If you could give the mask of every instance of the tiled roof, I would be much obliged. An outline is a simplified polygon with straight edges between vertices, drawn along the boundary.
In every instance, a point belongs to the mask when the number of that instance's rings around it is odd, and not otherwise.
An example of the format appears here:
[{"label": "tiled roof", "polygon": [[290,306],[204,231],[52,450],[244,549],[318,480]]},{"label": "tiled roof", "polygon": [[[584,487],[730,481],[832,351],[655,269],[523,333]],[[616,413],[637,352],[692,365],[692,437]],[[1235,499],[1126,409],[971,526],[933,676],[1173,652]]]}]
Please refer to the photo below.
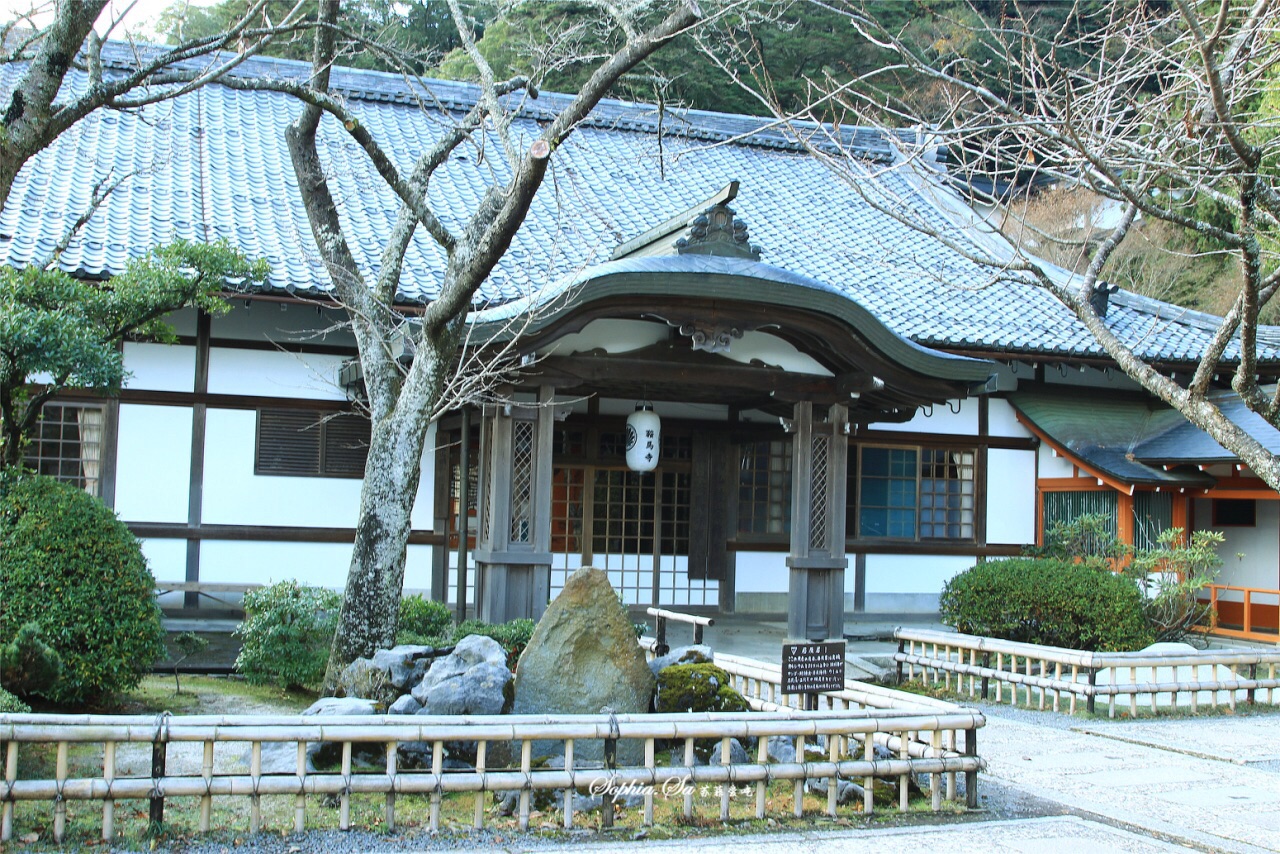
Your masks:
[{"label": "tiled roof", "polygon": [[[1009,396],[1009,402],[1048,437],[1088,464],[1126,483],[1201,486],[1211,484],[1214,480],[1194,467],[1238,459],[1177,411],[1156,400],[1129,395],[1119,396],[1088,390],[1055,387],[1051,390],[1019,391]],[[1231,421],[1235,422],[1273,453],[1280,453],[1280,432],[1247,407],[1233,391],[1219,390],[1209,397]]]},{"label": "tiled roof", "polygon": [[[1074,356],[1104,356],[1084,327],[1050,294],[1025,282],[992,279],[988,272],[942,244],[873,209],[857,192],[773,129],[740,140],[764,119],[681,110],[663,120],[667,133],[660,147],[653,108],[609,100],[562,147],[521,231],[479,295],[490,304],[502,303],[606,260],[614,247],[709,197],[731,179],[742,183],[732,208],[747,222],[765,263],[828,284],[869,310],[891,329],[914,342],[935,348]],[[89,276],[109,275],[149,246],[176,239],[224,239],[272,264],[271,291],[321,295],[329,288],[297,191],[283,133],[300,108],[288,95],[212,87],[133,113],[99,111],[77,125],[23,168],[0,220],[0,261],[22,266],[44,256],[87,204],[96,180],[136,172],[103,206],[60,260],[65,270]],[[336,121],[323,120],[319,140],[356,261],[372,273],[399,205]],[[339,69],[333,82],[404,171],[450,116],[420,108],[417,94],[397,75]],[[1172,361],[1192,360],[1212,335],[1202,315],[1123,293],[1112,296],[1108,322],[1147,358]],[[431,201],[443,221],[457,231],[486,188],[488,170],[502,171],[499,161],[475,147],[461,149],[431,182]],[[891,168],[888,141],[871,131],[848,132],[865,161],[860,181],[877,182],[890,193],[915,200],[940,229],[957,228],[918,194],[916,180]],[[438,290],[442,253],[420,229],[409,251],[397,297],[404,302],[427,302]],[[530,140],[563,97],[544,93],[515,124],[517,134]],[[465,109],[476,96],[473,86],[431,81],[432,96],[449,109]],[[253,60],[241,69],[243,74],[305,77],[308,65],[281,60]],[[1280,364],[1280,330],[1265,329],[1260,360]],[[0,90],[10,90],[22,69],[0,66]],[[68,86],[84,87],[84,78],[73,74]]]}]

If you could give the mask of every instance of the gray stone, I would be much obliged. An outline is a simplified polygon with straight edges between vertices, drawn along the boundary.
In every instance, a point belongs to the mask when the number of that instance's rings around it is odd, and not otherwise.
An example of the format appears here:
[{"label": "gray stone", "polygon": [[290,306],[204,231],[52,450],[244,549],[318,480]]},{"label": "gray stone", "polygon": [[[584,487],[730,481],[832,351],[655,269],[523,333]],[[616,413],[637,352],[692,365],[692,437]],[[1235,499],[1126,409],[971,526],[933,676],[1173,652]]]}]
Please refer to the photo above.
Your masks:
[{"label": "gray stone", "polygon": [[428,706],[427,697],[431,689],[444,681],[458,677],[477,665],[485,663],[501,665],[505,670],[507,656],[505,650],[493,639],[479,635],[469,635],[457,643],[452,653],[435,661],[422,679],[411,691],[414,698],[424,706]]},{"label": "gray stone", "polygon": [[[514,713],[521,714],[597,714],[607,707],[619,714],[647,714],[656,683],[637,641],[630,621],[604,571],[583,567],[572,574],[557,598],[548,606],[519,662],[516,676]],[[621,740],[618,745],[619,764],[640,764],[644,745],[638,740]],[[575,756],[597,761],[603,757],[603,740],[575,741]],[[535,741],[533,751],[538,756],[563,754],[563,741]]]},{"label": "gray stone", "polygon": [[710,647],[706,645],[690,645],[673,649],[665,655],[649,661],[650,670],[656,677],[663,668],[679,664],[713,663],[713,653]]},{"label": "gray stone", "polygon": [[[296,744],[292,742],[263,742],[261,753],[261,770],[264,775],[297,775],[297,751]],[[312,760],[310,752],[307,753],[305,764],[307,773],[315,773],[317,769]]]},{"label": "gray stone", "polygon": [[[305,716],[369,716],[377,713],[377,707],[373,701],[356,697],[326,697],[318,700],[302,713]],[[341,760],[342,744],[334,742],[318,742],[307,744],[307,761],[315,766],[331,767]],[[353,760],[369,762],[376,761],[379,755],[385,755],[381,746],[365,748],[358,746],[353,748]],[[294,758],[294,773],[296,773],[296,752]]]},{"label": "gray stone", "polygon": [[435,653],[434,647],[422,645],[398,645],[390,649],[376,651],[372,659],[373,664],[386,672],[393,686],[400,691],[405,691],[409,686],[416,671],[425,671]]},{"label": "gray stone", "polygon": [[373,715],[377,713],[376,705],[373,701],[357,697],[325,697],[318,700],[301,713],[305,716],[321,715],[328,716],[358,716]]},{"label": "gray stone", "polygon": [[[751,757],[737,738],[729,739],[729,752],[730,764],[746,764],[752,762]],[[718,740],[708,760],[708,765],[715,765],[722,764],[722,752],[723,742]]]},{"label": "gray stone", "polygon": [[[839,780],[837,784],[837,804],[862,803],[865,790],[861,785],[845,780]],[[815,778],[807,781],[806,788],[810,793],[826,797],[829,791],[827,778]]]},{"label": "gray stone", "polygon": [[410,694],[405,694],[401,696],[388,708],[387,713],[391,715],[413,715],[418,713],[422,707],[420,703]]},{"label": "gray stone", "polygon": [[426,694],[425,713],[432,715],[500,715],[510,711],[511,700],[508,686],[512,679],[512,674],[504,664],[496,664],[486,661],[475,665],[458,676],[441,681],[429,689]]},{"label": "gray stone", "polygon": [[387,671],[368,658],[361,658],[353,661],[345,668],[339,676],[336,687],[338,693],[344,696],[371,700],[383,708],[394,701],[399,692],[393,684]]},{"label": "gray stone", "polygon": [[777,735],[768,738],[767,747],[767,755],[771,761],[779,763],[792,763],[796,761],[795,743],[792,737]]}]

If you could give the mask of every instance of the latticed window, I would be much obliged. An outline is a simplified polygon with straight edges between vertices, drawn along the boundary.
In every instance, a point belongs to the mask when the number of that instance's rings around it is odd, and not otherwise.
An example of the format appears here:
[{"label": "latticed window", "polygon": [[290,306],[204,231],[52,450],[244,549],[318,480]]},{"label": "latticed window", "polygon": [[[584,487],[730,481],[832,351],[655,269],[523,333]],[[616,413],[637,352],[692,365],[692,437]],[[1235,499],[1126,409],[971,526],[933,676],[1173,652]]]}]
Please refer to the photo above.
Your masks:
[{"label": "latticed window", "polygon": [[790,529],[792,474],[792,456],[789,442],[781,440],[746,443],[740,446],[740,457],[738,503],[738,531],[745,534],[787,534]]},{"label": "latticed window", "polygon": [[1142,491],[1134,493],[1134,546],[1139,549],[1150,549],[1157,547],[1159,535],[1173,525],[1173,495],[1167,492]]},{"label": "latticed window", "polygon": [[972,541],[975,537],[976,499],[976,449],[967,448],[895,447],[861,446],[850,452],[848,496],[849,500],[848,531],[853,537],[916,540],[957,540]]},{"label": "latticed window", "polygon": [[936,449],[925,448],[921,452],[920,510],[920,536],[924,539],[970,539],[974,538],[975,490],[974,466],[975,456],[974,450]]},{"label": "latticed window", "polygon": [[258,411],[255,475],[323,476],[363,478],[371,431],[369,420],[357,414],[287,409],[262,409]]},{"label": "latticed window", "polygon": [[1117,492],[1109,490],[1098,490],[1047,492],[1043,493],[1043,531],[1047,534],[1057,523],[1068,524],[1086,514],[1103,516],[1106,520],[1106,528],[1113,537],[1118,535],[1117,519],[1118,507]]},{"label": "latticed window", "polygon": [[101,496],[101,472],[105,410],[100,404],[47,403],[43,407],[40,421],[25,454],[26,465],[34,471],[74,485],[95,496]]}]

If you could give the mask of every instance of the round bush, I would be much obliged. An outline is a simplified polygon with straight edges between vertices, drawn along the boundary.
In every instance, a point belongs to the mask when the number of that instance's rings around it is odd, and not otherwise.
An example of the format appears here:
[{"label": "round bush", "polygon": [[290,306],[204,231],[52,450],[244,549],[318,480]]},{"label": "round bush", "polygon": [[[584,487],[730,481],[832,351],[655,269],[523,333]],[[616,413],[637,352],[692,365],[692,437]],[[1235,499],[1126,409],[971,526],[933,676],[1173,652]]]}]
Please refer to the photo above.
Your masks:
[{"label": "round bush", "polygon": [[1144,598],[1136,585],[1124,576],[1080,563],[1054,559],[1018,558],[983,562],[949,580],[939,600],[942,621],[963,633],[1001,638],[1014,641],[1092,651],[1129,651],[1143,648],[1154,642],[1154,635],[1144,615]]},{"label": "round bush", "polygon": [[64,667],[61,680],[41,694],[56,704],[71,706],[108,704],[114,696],[137,685],[163,651],[162,617],[154,598],[154,583],[136,538],[101,501],[76,488],[44,476],[10,473],[0,476],[0,603],[0,638],[13,638],[23,624],[38,623],[42,640],[62,656]]},{"label": "round bush", "polygon": [[15,696],[7,691],[2,687],[0,687],[0,713],[28,713],[32,711],[30,707]]},{"label": "round bush", "polygon": [[324,677],[342,598],[336,593],[326,589],[301,585],[294,581],[282,581],[271,586],[246,592],[242,602],[248,616],[234,632],[244,640],[234,667],[250,681],[257,684],[275,684],[284,689],[318,686]]},{"label": "round bush", "polygon": [[443,646],[448,644],[453,630],[453,618],[451,610],[445,603],[432,600],[419,594],[402,598],[399,608],[396,642],[407,644],[423,644],[435,646]]}]

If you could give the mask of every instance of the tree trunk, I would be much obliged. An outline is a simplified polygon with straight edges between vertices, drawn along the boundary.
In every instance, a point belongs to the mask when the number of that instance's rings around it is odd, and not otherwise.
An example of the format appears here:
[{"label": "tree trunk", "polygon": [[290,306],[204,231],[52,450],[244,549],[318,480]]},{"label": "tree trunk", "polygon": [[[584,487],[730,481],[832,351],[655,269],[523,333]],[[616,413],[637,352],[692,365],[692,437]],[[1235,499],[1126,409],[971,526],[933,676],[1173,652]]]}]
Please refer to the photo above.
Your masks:
[{"label": "tree trunk", "polygon": [[341,671],[354,659],[371,656],[377,649],[393,647],[402,592],[407,543],[411,527],[411,514],[421,475],[421,453],[428,423],[425,419],[407,424],[386,418],[373,426],[366,470],[361,490],[359,518],[338,624],[325,677],[324,694],[333,695]]}]

